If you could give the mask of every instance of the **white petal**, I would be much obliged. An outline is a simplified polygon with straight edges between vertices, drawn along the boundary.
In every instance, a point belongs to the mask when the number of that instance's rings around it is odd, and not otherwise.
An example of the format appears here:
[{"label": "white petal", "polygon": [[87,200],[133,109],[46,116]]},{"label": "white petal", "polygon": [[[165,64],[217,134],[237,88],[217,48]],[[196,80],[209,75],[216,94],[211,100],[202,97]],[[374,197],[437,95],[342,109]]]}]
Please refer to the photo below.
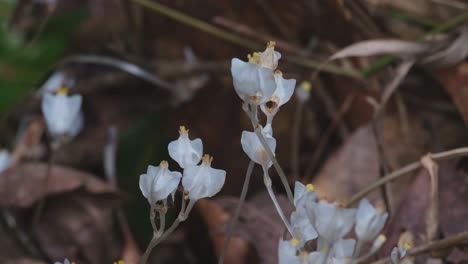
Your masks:
[{"label": "white petal", "polygon": [[[242,131],[241,144],[244,151],[249,157],[253,161],[261,165],[271,167],[272,163],[268,157],[268,155],[259,140],[255,132]],[[272,137],[266,136],[263,131],[266,142],[270,149],[274,155],[276,148],[276,140]]]},{"label": "white petal", "polygon": [[296,81],[295,79],[285,79],[280,75],[275,73],[275,77],[276,89],[273,95],[273,96],[277,96],[279,99],[278,107],[279,107],[288,102],[292,96],[294,92]]},{"label": "white petal", "polygon": [[363,241],[370,241],[377,237],[383,228],[385,224],[388,214],[379,212],[371,205],[367,199],[362,199],[359,204],[356,216],[356,222],[355,231],[358,238]]},{"label": "white petal", "polygon": [[243,101],[253,96],[258,96],[260,100],[259,103],[263,103],[272,95],[274,91],[276,86],[275,81],[273,75],[273,71],[270,69],[264,68],[254,64],[242,61],[236,58],[233,58],[231,64],[231,71],[233,78],[233,84],[236,92]]},{"label": "white petal", "polygon": [[354,239],[340,239],[334,243],[332,251],[333,256],[337,258],[345,258],[350,257],[353,255],[356,242]]},{"label": "white petal", "polygon": [[299,264],[301,263],[299,257],[296,256],[296,247],[289,241],[284,240],[280,240],[279,242],[278,249],[278,263],[281,264]]},{"label": "white petal", "polygon": [[167,167],[157,166],[158,167],[149,165],[147,170],[147,174],[140,175],[140,182],[139,182],[142,193],[148,200],[151,205],[154,205],[157,201],[164,200],[173,192],[176,190],[182,176],[179,172],[172,172],[167,169]]},{"label": "white petal", "polygon": [[204,163],[198,166],[192,166],[184,169],[184,173],[182,181],[182,184],[185,190],[189,192],[189,198],[193,200],[197,200],[202,198],[211,197],[218,193],[221,189],[224,184],[225,180],[226,173],[224,170],[214,169],[208,165]]},{"label": "white petal", "polygon": [[182,133],[177,140],[170,142],[168,146],[168,150],[170,157],[178,163],[181,168],[186,168],[190,166],[193,166],[199,163],[202,157],[203,149],[203,145],[201,139],[198,138],[194,140],[190,140],[187,134]]},{"label": "white petal", "polygon": [[47,125],[48,129],[53,136],[70,135],[74,132],[76,133],[77,130],[76,125],[76,121],[79,121],[79,116],[81,111],[82,97],[79,95],[75,95],[68,97],[62,94],[53,95],[49,94],[45,94],[43,98],[42,105],[42,109]]},{"label": "white petal", "polygon": [[336,241],[341,238],[349,232],[354,224],[355,209],[350,209],[338,208],[335,204],[331,204],[323,201],[321,201],[315,205],[314,209],[315,223],[315,227],[317,232],[321,236],[330,244],[332,244]]},{"label": "white petal", "polygon": [[307,241],[317,238],[318,235],[313,225],[309,220],[306,214],[306,210],[297,210],[291,214],[291,225],[294,233],[294,237],[299,240],[299,244],[298,246],[299,248],[303,246]]}]

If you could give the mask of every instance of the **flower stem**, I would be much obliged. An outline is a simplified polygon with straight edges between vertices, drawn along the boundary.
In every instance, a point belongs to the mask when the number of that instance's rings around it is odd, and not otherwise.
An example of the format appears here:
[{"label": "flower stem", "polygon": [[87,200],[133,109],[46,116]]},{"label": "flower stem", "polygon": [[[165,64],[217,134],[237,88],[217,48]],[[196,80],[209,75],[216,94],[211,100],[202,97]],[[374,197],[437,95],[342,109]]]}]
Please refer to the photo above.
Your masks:
[{"label": "flower stem", "polygon": [[227,237],[225,243],[224,243],[222,251],[218,261],[218,264],[223,264],[225,256],[229,247],[230,242],[238,219],[247,194],[250,181],[253,170],[255,163],[252,161],[250,161],[246,174],[243,186],[239,200],[239,203],[236,209],[234,216],[231,221],[228,231]]},{"label": "flower stem", "polygon": [[274,193],[272,189],[272,184],[271,179],[268,173],[268,169],[265,165],[263,168],[264,174],[264,183],[271,198],[275,206],[276,210],[280,216],[285,226],[292,237],[294,237],[291,225],[290,225],[281,208]]},{"label": "flower stem", "polygon": [[[154,235],[142,257],[140,259],[139,264],[146,264],[153,249],[153,248],[165,239],[177,228],[180,223],[186,220],[196,201],[194,200],[190,200],[188,205],[189,206],[185,207],[186,203],[186,200],[183,196],[182,201],[182,205],[181,210],[178,216],[169,229],[168,229],[162,233],[158,231],[157,235]],[[160,226],[160,230],[162,230],[161,228]]]},{"label": "flower stem", "polygon": [[269,158],[273,163],[273,165],[278,173],[279,176],[282,182],[282,183],[286,190],[287,196],[292,206],[293,205],[294,207],[294,200],[292,192],[288,182],[288,180],[285,174],[268,145],[262,133],[261,127],[259,126],[258,125],[256,129],[255,127],[255,132],[259,140],[266,152]]}]

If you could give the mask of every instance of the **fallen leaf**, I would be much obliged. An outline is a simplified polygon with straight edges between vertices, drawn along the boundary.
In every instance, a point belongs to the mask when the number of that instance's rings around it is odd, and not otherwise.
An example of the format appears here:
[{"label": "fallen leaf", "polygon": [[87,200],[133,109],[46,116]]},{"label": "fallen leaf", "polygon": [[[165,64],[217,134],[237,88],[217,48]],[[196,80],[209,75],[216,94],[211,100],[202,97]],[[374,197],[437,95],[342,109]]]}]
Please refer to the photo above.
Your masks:
[{"label": "fallen leaf", "polygon": [[117,190],[110,185],[100,180],[96,177],[90,174],[76,170],[56,165],[52,167],[48,183],[47,190],[44,188],[47,172],[47,164],[41,163],[27,163],[16,166],[4,172],[0,178],[0,206],[7,207],[21,207],[25,208],[31,206],[36,202],[48,195],[53,195],[73,191],[82,188],[91,194],[102,195],[106,195],[116,200],[119,196]]}]

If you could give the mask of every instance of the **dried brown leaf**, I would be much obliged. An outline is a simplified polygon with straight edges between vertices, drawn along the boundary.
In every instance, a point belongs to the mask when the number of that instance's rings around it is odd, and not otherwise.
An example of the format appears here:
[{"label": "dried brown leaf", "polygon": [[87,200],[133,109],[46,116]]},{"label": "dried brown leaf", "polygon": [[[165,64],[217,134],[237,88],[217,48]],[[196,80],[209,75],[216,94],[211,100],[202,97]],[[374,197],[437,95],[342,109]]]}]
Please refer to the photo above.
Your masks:
[{"label": "dried brown leaf", "polygon": [[88,192],[94,194],[103,194],[114,198],[114,200],[119,196],[116,189],[92,175],[87,173],[57,165],[52,167],[47,191],[44,189],[47,171],[47,164],[39,163],[25,163],[12,168],[3,173],[0,179],[0,206],[9,207],[29,207],[39,200],[43,199],[47,195],[59,194],[83,188]]},{"label": "dried brown leaf", "polygon": [[355,43],[342,49],[331,56],[329,59],[330,60],[340,59],[349,57],[362,56],[387,55],[393,55],[399,57],[413,57],[424,53],[431,49],[431,46],[425,43],[421,43],[406,41],[391,39],[383,39],[381,40],[369,40]]},{"label": "dried brown leaf", "polygon": [[426,238],[427,242],[433,241],[436,238],[438,229],[438,205],[439,201],[438,192],[439,186],[438,188],[439,181],[438,166],[436,162],[432,159],[430,153],[421,158],[421,163],[423,167],[427,170],[430,177],[430,188],[426,218]]},{"label": "dried brown leaf", "polygon": [[463,27],[458,37],[452,42],[448,42],[447,46],[443,49],[422,59],[420,62],[423,66],[430,68],[444,68],[452,66],[457,64],[464,60],[468,55],[468,27]]}]

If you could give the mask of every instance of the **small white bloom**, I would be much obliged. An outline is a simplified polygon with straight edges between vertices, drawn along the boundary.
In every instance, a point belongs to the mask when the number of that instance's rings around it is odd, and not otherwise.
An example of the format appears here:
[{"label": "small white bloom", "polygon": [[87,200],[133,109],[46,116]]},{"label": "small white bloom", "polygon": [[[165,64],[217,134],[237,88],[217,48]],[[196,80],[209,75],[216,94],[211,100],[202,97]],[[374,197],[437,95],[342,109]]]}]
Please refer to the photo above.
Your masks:
[{"label": "small white bloom", "polygon": [[218,169],[211,168],[212,157],[208,155],[203,156],[202,164],[197,166],[192,166],[184,169],[182,183],[184,190],[188,191],[190,200],[197,200],[202,198],[211,197],[218,193],[221,189],[225,181],[226,171]]},{"label": "small white bloom", "polygon": [[11,154],[6,150],[1,150],[0,153],[0,173],[1,173],[6,170],[10,166],[11,162]]},{"label": "small white bloom", "polygon": [[152,205],[156,204],[157,201],[165,200],[171,193],[175,192],[182,176],[180,172],[172,172],[168,169],[168,165],[167,161],[162,161],[159,166],[153,166],[149,165],[146,174],[141,175],[139,183],[143,196],[148,199],[149,203]]},{"label": "small white bloom", "polygon": [[203,146],[202,142],[199,138],[192,140],[189,139],[188,130],[184,126],[180,126],[180,135],[178,139],[171,142],[168,146],[169,155],[173,159],[178,163],[181,168],[186,168],[190,166],[193,166],[199,163],[202,157],[203,150]]},{"label": "small white bloom", "polygon": [[324,201],[320,201],[317,203],[310,203],[307,205],[309,218],[314,225],[316,230],[320,237],[321,237],[330,245],[334,244],[335,241],[344,237],[352,228],[354,224],[356,209],[349,209],[341,208],[334,204],[329,203]]},{"label": "small white bloom", "polygon": [[300,102],[305,103],[310,97],[310,92],[312,87],[311,83],[307,81],[302,81],[297,88],[295,93]]},{"label": "small white bloom", "polygon": [[331,255],[335,258],[340,259],[344,259],[352,257],[353,255],[356,242],[354,239],[338,239],[333,245]]},{"label": "small white bloom", "polygon": [[304,207],[304,209],[294,211],[291,215],[290,220],[291,218],[291,225],[293,233],[293,237],[299,241],[297,247],[302,248],[305,243],[310,240],[317,238],[318,234],[307,216],[307,214]]},{"label": "small white bloom", "polygon": [[62,86],[70,87],[74,85],[74,79],[70,78],[64,71],[59,70],[52,73],[49,77],[42,85],[39,89],[38,91],[40,95],[43,95],[47,93],[56,93]]},{"label": "small white bloom", "polygon": [[294,92],[296,81],[295,79],[291,79],[287,80],[282,77],[282,72],[278,70],[274,74],[276,88],[272,96],[268,100],[267,102],[261,105],[262,111],[268,116],[273,117],[278,111],[280,107],[289,101],[292,96]]},{"label": "small white bloom", "polygon": [[359,240],[363,241],[371,241],[376,238],[383,228],[389,213],[381,212],[372,206],[367,199],[362,199],[359,204],[356,215],[356,222],[355,231],[357,236]]},{"label": "small white bloom", "polygon": [[231,66],[231,71],[233,78],[234,87],[236,92],[242,100],[258,105],[265,102],[274,92],[276,88],[275,77],[274,79],[273,72],[278,65],[278,61],[281,57],[281,53],[274,51],[275,42],[270,42],[268,42],[266,50],[263,52],[256,52],[251,55],[248,55],[248,62],[245,62],[236,58],[232,59]]},{"label": "small white bloom", "polygon": [[305,251],[300,251],[297,255],[297,250],[298,240],[294,239],[288,241],[284,240],[279,240],[278,251],[278,264],[314,264],[318,263],[318,264],[322,263],[325,256],[322,252],[313,252],[309,253]]},{"label": "small white bloom", "polygon": [[297,211],[300,207],[305,209],[305,205],[311,202],[316,202],[317,198],[317,194],[314,192],[315,188],[313,184],[309,184],[305,185],[297,181],[295,182],[294,195],[294,204]]},{"label": "small white bloom", "polygon": [[[244,151],[248,156],[252,160],[260,165],[270,167],[272,164],[271,160],[270,160],[266,151],[262,145],[255,132],[242,131],[241,144]],[[276,140],[262,129],[262,133],[271,151],[275,154],[276,144]]]},{"label": "small white bloom", "polygon": [[82,95],[67,96],[68,90],[65,88],[60,88],[56,95],[50,94],[45,94],[42,101],[42,109],[47,125],[47,127],[52,136],[56,137],[63,136],[69,136],[74,137],[80,132],[83,126],[83,115],[81,111],[82,99]]}]

